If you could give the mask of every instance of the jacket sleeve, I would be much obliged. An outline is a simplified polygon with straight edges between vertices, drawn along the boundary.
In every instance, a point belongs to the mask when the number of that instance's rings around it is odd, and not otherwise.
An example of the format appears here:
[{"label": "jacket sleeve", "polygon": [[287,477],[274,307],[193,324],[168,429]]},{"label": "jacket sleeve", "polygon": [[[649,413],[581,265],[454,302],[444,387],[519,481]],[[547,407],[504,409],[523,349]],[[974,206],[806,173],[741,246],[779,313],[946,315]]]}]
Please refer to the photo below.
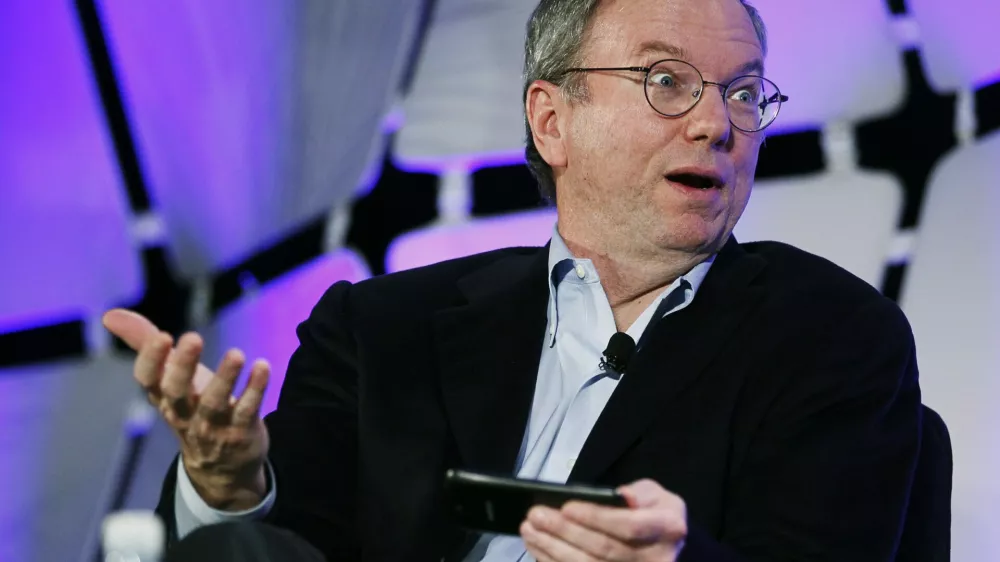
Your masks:
[{"label": "jacket sleeve", "polygon": [[269,458],[274,469],[278,492],[274,506],[265,521],[295,532],[315,546],[330,560],[353,560],[359,558],[360,548],[357,537],[358,431],[357,415],[358,362],[355,342],[350,326],[349,294],[351,285],[345,281],[330,287],[307,319],[296,329],[300,345],[291,358],[276,410],[265,418],[271,440]]}]

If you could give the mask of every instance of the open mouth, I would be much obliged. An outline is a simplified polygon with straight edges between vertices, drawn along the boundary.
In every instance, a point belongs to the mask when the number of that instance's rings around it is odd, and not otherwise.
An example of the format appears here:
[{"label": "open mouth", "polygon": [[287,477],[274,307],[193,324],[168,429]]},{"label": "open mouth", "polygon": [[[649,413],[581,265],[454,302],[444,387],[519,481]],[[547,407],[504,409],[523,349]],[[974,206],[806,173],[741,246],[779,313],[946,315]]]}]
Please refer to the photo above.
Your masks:
[{"label": "open mouth", "polygon": [[710,176],[693,173],[668,174],[665,178],[669,181],[697,189],[707,189],[721,187],[721,180]]}]

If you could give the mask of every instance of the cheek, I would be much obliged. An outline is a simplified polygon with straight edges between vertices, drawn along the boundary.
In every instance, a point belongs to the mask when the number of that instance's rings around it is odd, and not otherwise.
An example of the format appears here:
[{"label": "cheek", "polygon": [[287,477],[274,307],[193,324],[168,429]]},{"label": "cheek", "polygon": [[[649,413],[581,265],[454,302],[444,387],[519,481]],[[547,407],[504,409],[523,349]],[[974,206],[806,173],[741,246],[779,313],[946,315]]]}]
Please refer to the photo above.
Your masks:
[{"label": "cheek", "polygon": [[652,119],[640,108],[627,106],[619,107],[589,106],[576,114],[570,129],[570,150],[577,155],[577,163],[594,174],[609,175],[612,170],[618,174],[618,179],[631,176],[638,165],[649,159],[657,140],[663,137],[662,129],[656,119]]},{"label": "cheek", "polygon": [[737,182],[733,200],[730,205],[732,213],[736,219],[741,215],[747,204],[752,190],[761,141],[757,139],[748,138],[746,143],[738,147],[734,153],[735,161],[735,167]]},{"label": "cheek", "polygon": [[591,116],[583,116],[574,123],[568,144],[568,180],[578,197],[604,209],[616,199],[611,192],[610,185],[622,179],[623,175],[627,173],[628,163],[624,161],[628,152],[622,145],[622,139],[616,134],[612,133],[609,124],[613,121],[593,111]]},{"label": "cheek", "polygon": [[761,139],[751,137],[751,138],[740,139],[744,141],[736,146],[734,152],[734,165],[737,176],[741,181],[751,185],[755,175],[761,143]]}]

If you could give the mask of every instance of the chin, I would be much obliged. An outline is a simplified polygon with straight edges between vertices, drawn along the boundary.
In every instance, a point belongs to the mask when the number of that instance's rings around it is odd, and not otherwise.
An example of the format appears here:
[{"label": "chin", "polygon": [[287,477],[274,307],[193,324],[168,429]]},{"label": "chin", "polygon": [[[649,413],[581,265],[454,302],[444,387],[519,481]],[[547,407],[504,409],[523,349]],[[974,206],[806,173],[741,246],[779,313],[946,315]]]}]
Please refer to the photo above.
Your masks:
[{"label": "chin", "polygon": [[714,252],[720,249],[726,238],[721,228],[699,217],[695,220],[691,220],[683,220],[671,225],[666,225],[666,229],[660,237],[661,247],[693,254]]}]

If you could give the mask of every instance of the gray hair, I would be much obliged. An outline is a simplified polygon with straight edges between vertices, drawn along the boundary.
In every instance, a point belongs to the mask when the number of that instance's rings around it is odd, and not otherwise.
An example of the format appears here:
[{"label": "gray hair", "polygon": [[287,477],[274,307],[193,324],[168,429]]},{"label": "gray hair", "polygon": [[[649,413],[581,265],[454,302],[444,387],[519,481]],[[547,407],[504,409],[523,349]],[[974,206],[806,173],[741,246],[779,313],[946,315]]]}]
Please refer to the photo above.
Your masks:
[{"label": "gray hair", "polygon": [[[547,81],[560,86],[567,99],[585,100],[586,92],[582,76],[575,73],[565,73],[566,69],[582,65],[583,45],[594,16],[600,6],[601,0],[541,0],[528,22],[525,45],[524,86],[522,101],[526,98],[529,86],[537,80]],[[555,185],[552,169],[539,153],[533,139],[532,131],[526,115],[526,157],[527,165],[538,182],[540,194],[549,202],[555,202]],[[750,17],[764,54],[767,54],[767,35],[764,23],[758,11],[745,0],[740,0]]]}]

